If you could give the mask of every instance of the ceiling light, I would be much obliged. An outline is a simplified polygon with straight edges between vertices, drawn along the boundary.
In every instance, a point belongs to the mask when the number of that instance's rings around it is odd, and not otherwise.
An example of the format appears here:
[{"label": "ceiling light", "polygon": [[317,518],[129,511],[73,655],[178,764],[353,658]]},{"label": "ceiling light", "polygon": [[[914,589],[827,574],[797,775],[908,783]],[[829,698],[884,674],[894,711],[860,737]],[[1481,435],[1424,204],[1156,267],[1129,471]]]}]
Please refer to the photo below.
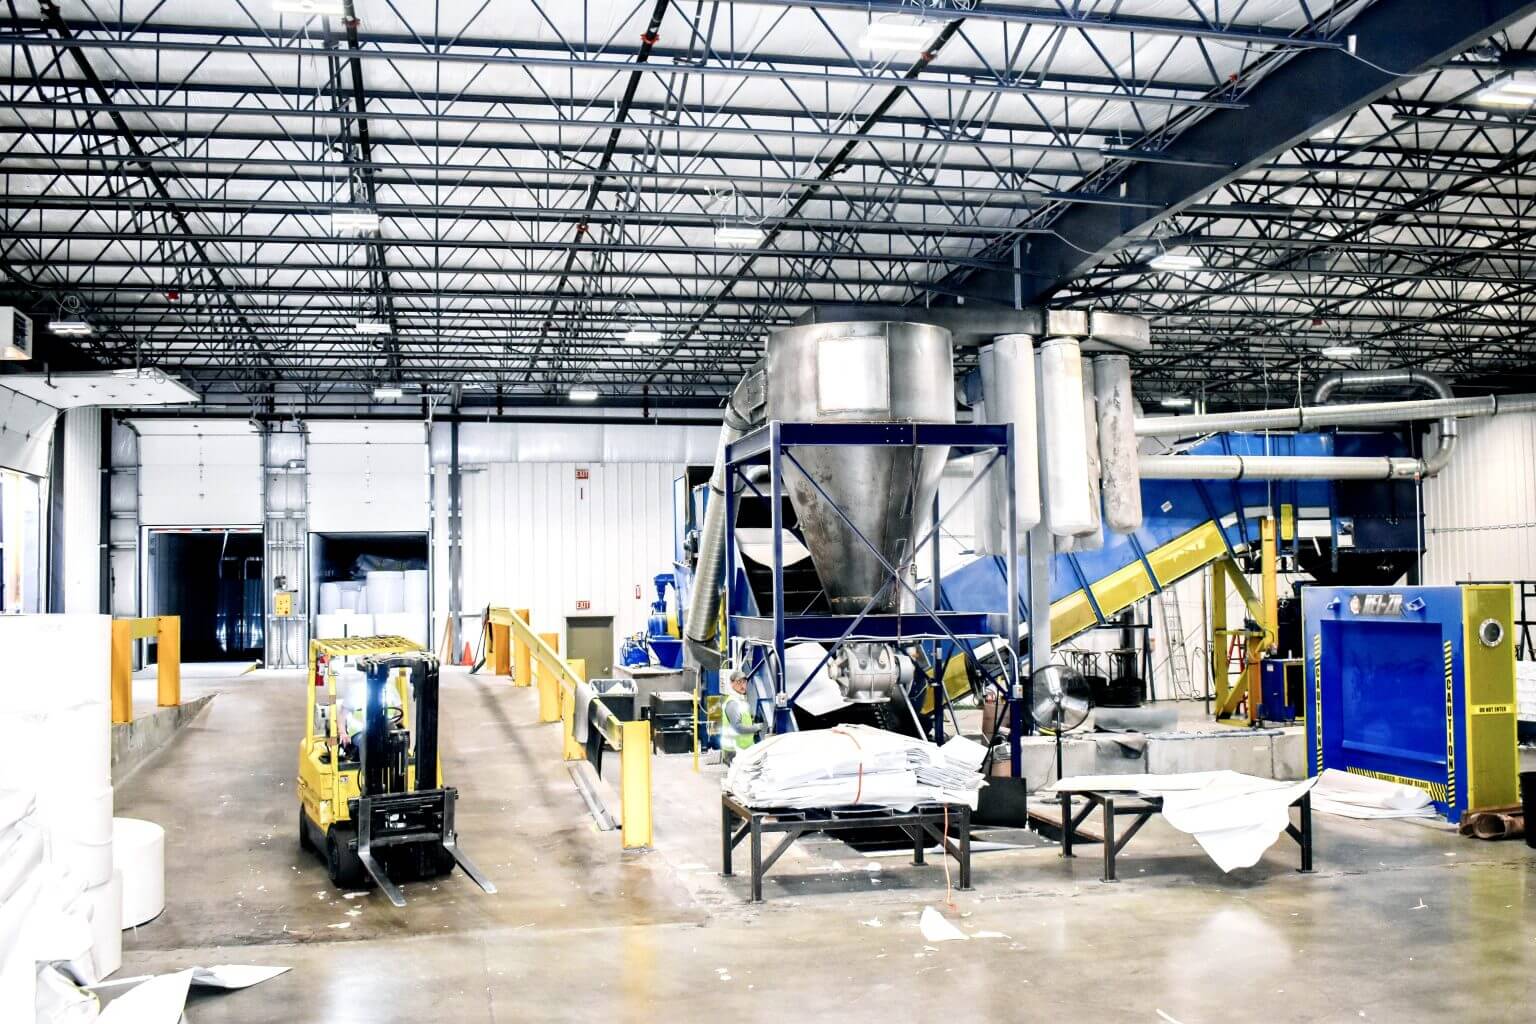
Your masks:
[{"label": "ceiling light", "polygon": [[51,320],[48,325],[49,331],[54,334],[66,336],[87,336],[93,333],[92,325],[88,322],[83,320]]},{"label": "ceiling light", "polygon": [[1484,87],[1475,94],[1474,98],[1479,104],[1515,107],[1529,107],[1536,103],[1536,79],[1525,77],[1512,77],[1497,80]]},{"label": "ceiling light", "polygon": [[380,215],[372,210],[336,209],[331,212],[331,224],[332,232],[339,235],[350,235],[376,233],[380,231]]},{"label": "ceiling light", "polygon": [[401,386],[395,385],[375,386],[372,392],[374,400],[381,401],[394,401],[404,398],[404,390]]},{"label": "ceiling light", "polygon": [[902,19],[888,19],[871,23],[858,40],[857,48],[865,50],[923,52],[932,41],[939,30],[937,23],[922,20],[910,21]]},{"label": "ceiling light", "polygon": [[1165,397],[1160,400],[1160,405],[1165,408],[1176,409],[1187,409],[1193,406],[1193,399],[1188,397],[1176,396]]},{"label": "ceiling light", "polygon": [[575,386],[570,389],[568,393],[569,400],[576,402],[592,402],[597,400],[599,396],[599,392],[596,388],[588,386]]},{"label": "ceiling light", "polygon": [[1362,355],[1362,347],[1355,345],[1324,346],[1320,351],[1321,356],[1330,359],[1346,359]]},{"label": "ceiling light", "polygon": [[275,12],[341,17],[345,15],[345,3],[341,0],[273,0],[272,6]]},{"label": "ceiling light", "polygon": [[379,335],[389,334],[392,329],[390,324],[386,321],[357,321],[354,326],[355,332],[360,334]]},{"label": "ceiling light", "polygon": [[1187,271],[1200,269],[1203,263],[1197,254],[1170,252],[1163,251],[1148,261],[1148,266],[1153,269],[1167,271]]},{"label": "ceiling light", "polygon": [[662,337],[661,332],[653,330],[633,329],[626,332],[623,337],[626,342],[638,344],[653,344],[659,342]]},{"label": "ceiling light", "polygon": [[762,244],[766,238],[764,232],[759,228],[747,226],[725,226],[717,229],[715,236],[715,242],[719,245],[742,248],[756,247]]}]

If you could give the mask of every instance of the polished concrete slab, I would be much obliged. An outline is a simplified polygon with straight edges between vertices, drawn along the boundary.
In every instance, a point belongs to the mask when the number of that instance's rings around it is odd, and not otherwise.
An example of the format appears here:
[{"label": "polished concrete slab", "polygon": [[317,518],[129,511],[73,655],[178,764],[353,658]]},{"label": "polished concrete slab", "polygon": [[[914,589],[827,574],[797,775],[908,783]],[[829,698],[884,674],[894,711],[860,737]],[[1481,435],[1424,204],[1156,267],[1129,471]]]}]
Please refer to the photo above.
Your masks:
[{"label": "polished concrete slab", "polygon": [[[290,965],[292,972],[249,991],[195,996],[188,1017],[197,1024],[318,1021],[639,1021],[926,1020],[963,1015],[992,1020],[1229,1021],[1503,1021],[1521,1018],[1536,990],[1536,852],[1517,844],[1481,844],[1420,823],[1319,820],[1317,873],[1296,874],[1294,846],[1282,841],[1254,868],[1223,876],[1184,835],[1155,822],[1122,854],[1120,884],[1102,884],[1093,853],[1067,862],[1049,845],[977,855],[974,892],[949,894],[939,861],[918,869],[899,857],[869,858],[829,840],[797,846],[770,874],[765,905],[747,905],[745,878],[719,879],[718,770],[674,756],[656,761],[656,849],[625,854],[616,833],[596,831],[559,758],[556,727],[537,725],[535,696],[499,679],[445,674],[444,773],[460,789],[463,844],[501,891],[487,896],[461,875],[406,886],[407,908],[395,909],[376,892],[336,893],[318,860],[298,850],[294,776],[305,684],[300,674],[260,672],[217,682],[218,699],[117,791],[119,813],[156,820],[168,828],[167,911],[127,936],[123,975],[223,962]],[[916,921],[932,905],[973,939],[926,943]]]}]

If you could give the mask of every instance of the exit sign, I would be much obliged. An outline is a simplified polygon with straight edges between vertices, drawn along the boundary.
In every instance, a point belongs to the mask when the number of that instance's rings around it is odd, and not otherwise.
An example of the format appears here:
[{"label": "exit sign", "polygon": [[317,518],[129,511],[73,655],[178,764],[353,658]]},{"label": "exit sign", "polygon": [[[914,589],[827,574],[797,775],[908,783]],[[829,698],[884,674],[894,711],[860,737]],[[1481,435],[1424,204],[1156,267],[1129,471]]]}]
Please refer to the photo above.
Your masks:
[{"label": "exit sign", "polygon": [[575,479],[580,480],[589,480],[589,470],[585,468],[577,468],[575,471]]},{"label": "exit sign", "polygon": [[577,600],[575,603],[576,610],[581,611],[590,610],[591,604],[589,600]]}]

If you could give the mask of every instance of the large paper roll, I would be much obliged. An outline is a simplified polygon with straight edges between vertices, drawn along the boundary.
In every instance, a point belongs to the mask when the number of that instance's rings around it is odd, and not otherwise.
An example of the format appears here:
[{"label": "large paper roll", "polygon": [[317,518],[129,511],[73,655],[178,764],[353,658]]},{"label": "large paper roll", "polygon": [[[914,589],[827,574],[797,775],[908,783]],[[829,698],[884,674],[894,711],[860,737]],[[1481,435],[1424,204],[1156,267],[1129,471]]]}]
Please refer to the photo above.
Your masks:
[{"label": "large paper roll", "polygon": [[17,683],[6,688],[7,710],[14,713],[43,711],[86,704],[110,704],[110,654],[111,620],[107,615],[52,614],[46,615],[0,616],[0,651],[4,651],[6,679]]},{"label": "large paper roll", "polygon": [[334,582],[328,582],[320,584],[320,606],[319,610],[321,614],[332,614],[342,609],[342,584]]},{"label": "large paper roll", "polygon": [[403,573],[404,578],[403,609],[408,612],[418,613],[424,616],[428,610],[429,600],[429,574],[427,570],[408,570]]},{"label": "large paper roll", "polygon": [[363,610],[358,607],[362,588],[360,583],[353,581],[346,581],[337,584],[339,599],[339,608],[334,610],[359,611]]},{"label": "large paper roll", "polygon": [[114,863],[114,843],[110,840],[104,843],[87,843],[65,834],[55,832],[50,835],[50,860],[55,864],[64,868],[73,877],[79,879],[87,886],[98,886],[110,882]]},{"label": "large paper roll", "polygon": [[46,740],[48,715],[40,711],[18,712],[0,708],[0,780],[26,780],[34,778],[40,765],[49,765],[56,759],[48,757]]},{"label": "large paper roll", "polygon": [[375,635],[386,636],[399,636],[423,646],[424,634],[427,625],[425,613],[400,612],[391,614],[375,614],[373,618]]},{"label": "large paper roll", "polygon": [[114,861],[122,882],[122,927],[126,929],[140,925],[159,915],[164,910],[164,829],[156,824],[138,819],[118,818],[114,822]]},{"label": "large paper roll", "polygon": [[404,573],[400,571],[380,570],[367,573],[366,593],[367,609],[369,614],[392,613],[404,611]]},{"label": "large paper roll", "polygon": [[51,756],[47,762],[46,778],[37,780],[38,787],[54,786],[61,789],[96,788],[108,784],[111,774],[111,713],[109,705],[87,704],[53,711],[48,714],[42,725],[44,749],[55,753],[67,752],[67,756]]},{"label": "large paper roll", "polygon": [[92,955],[98,979],[109,977],[121,967],[122,953],[122,915],[123,905],[121,872],[113,871],[108,883],[87,889],[86,896],[90,909],[92,938]]},{"label": "large paper roll", "polygon": [[91,846],[111,845],[114,795],[111,785],[75,789],[50,785],[38,793],[37,816],[55,840],[81,843]]}]

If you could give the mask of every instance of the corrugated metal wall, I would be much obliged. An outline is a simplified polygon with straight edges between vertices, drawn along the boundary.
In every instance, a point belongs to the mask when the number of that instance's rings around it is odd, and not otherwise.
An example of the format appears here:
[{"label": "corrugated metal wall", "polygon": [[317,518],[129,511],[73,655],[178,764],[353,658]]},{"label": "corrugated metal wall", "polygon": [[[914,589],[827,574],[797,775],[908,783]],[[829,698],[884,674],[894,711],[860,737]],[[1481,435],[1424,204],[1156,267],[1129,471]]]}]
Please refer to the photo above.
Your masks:
[{"label": "corrugated metal wall", "polygon": [[100,613],[104,610],[102,580],[103,544],[103,508],[101,486],[102,412],[94,406],[67,410],[63,420],[63,571],[62,592],[64,604],[60,610],[69,613]]},{"label": "corrugated metal wall", "polygon": [[[535,628],[563,633],[567,615],[613,615],[616,640],[644,628],[652,596],[651,577],[669,567],[672,559],[672,482],[683,471],[683,463],[642,462],[608,463],[536,462],[496,462],[464,474],[464,610],[476,614],[487,604],[532,608]],[[590,608],[577,608],[578,601],[590,601]]]},{"label": "corrugated metal wall", "polygon": [[1426,552],[1423,562],[1424,584],[1453,584],[1461,581],[1536,579],[1536,415],[1524,414],[1461,421],[1461,445],[1447,469],[1423,484]]}]

